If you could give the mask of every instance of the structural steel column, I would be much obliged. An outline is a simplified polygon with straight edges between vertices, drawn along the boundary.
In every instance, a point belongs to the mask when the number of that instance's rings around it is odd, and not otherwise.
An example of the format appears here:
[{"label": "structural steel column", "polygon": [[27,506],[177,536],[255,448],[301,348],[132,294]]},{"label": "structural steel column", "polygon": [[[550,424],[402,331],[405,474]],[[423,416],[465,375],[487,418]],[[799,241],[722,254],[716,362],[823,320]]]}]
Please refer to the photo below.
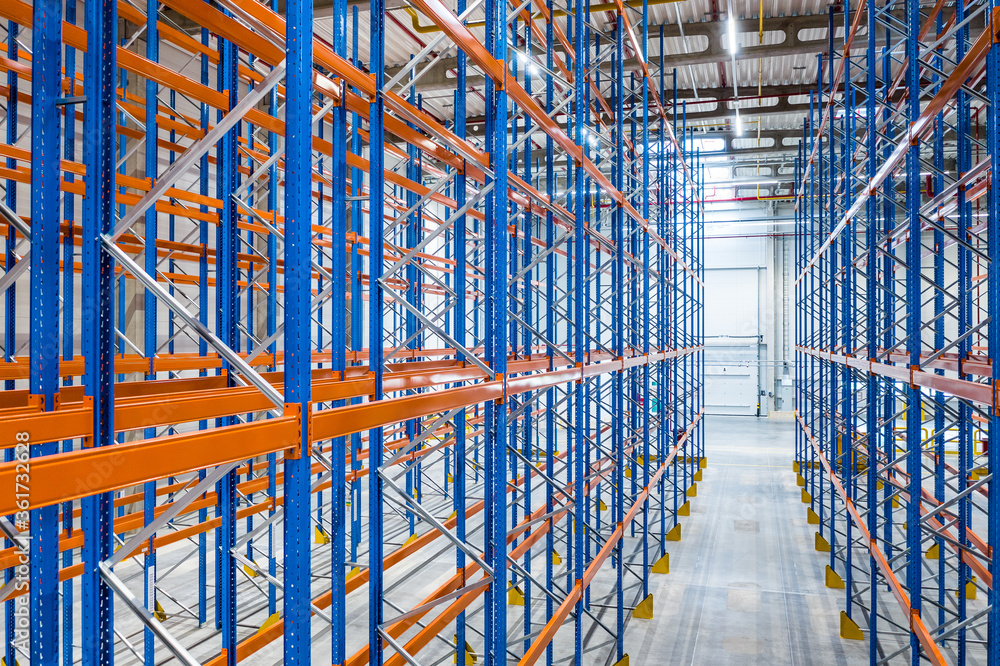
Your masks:
[{"label": "structural steel column", "polygon": [[[59,371],[59,258],[61,211],[59,197],[52,194],[59,191],[61,156],[60,108],[57,103],[61,93],[63,6],[61,0],[40,0],[33,5],[32,41],[31,150],[31,174],[34,182],[31,191],[30,313],[31,320],[30,349],[30,393],[40,411],[53,411],[57,408]],[[30,511],[30,654],[32,663],[55,664],[58,660],[60,637],[58,578],[58,544],[59,540],[58,505]],[[56,454],[58,443],[31,441],[31,432],[26,430],[32,458]],[[16,528],[26,532],[29,525],[21,523]]]},{"label": "structural steel column", "polygon": [[[101,235],[110,232],[114,224],[113,198],[115,190],[115,90],[117,30],[117,3],[113,0],[84,3],[84,24],[90,44],[84,56],[84,92],[88,100],[84,107],[84,135],[91,139],[83,142],[83,159],[86,169],[87,196],[83,199],[81,306],[81,352],[85,360],[84,392],[92,401],[92,447],[114,445],[114,265],[110,255],[102,250]],[[111,555],[113,539],[112,493],[100,493],[81,499],[81,527],[86,535],[81,558],[84,566],[81,613],[82,663],[86,666],[110,666],[113,662],[113,615],[111,591],[99,573],[98,564]]]},{"label": "structural steel column", "polygon": [[[992,183],[987,192],[989,221],[1000,220],[1000,101],[1000,48],[993,42],[986,61],[986,83],[990,101],[987,129],[987,141]],[[1000,253],[1000,224],[990,223],[987,230],[988,282],[987,311],[992,321],[1000,317]],[[989,569],[995,576],[1000,570],[1000,489],[991,481],[989,488],[987,518],[988,523]],[[1000,666],[1000,594],[995,581],[990,590],[987,632],[987,666]],[[989,435],[988,468],[993,479],[1000,469],[1000,416],[1000,407],[995,399],[990,411],[988,429]],[[995,391],[1000,384],[1000,347],[1000,326],[990,326],[988,332],[988,356],[992,360],[990,378]],[[994,0],[989,5],[991,19],[995,20],[1000,3]]]},{"label": "structural steel column", "polygon": [[[331,181],[332,215],[331,226],[332,254],[331,273],[333,284],[331,333],[332,369],[335,376],[346,379],[346,357],[348,318],[347,299],[348,269],[347,246],[347,167],[339,161],[339,157],[347,153],[347,125],[346,86],[342,80],[341,99],[332,111],[332,177]],[[331,490],[331,599],[332,665],[340,666],[346,658],[346,590],[345,579],[346,527],[348,517],[346,483],[333,483]],[[340,57],[347,57],[347,11],[346,0],[335,0],[333,8],[333,48]],[[340,480],[345,478],[345,461],[349,455],[349,438],[339,437],[333,440],[330,458],[332,478]],[[343,407],[346,401],[338,400],[333,402],[332,407]],[[312,103],[305,107],[308,116]],[[360,202],[354,201],[352,205],[360,207]],[[311,99],[311,89],[307,98]]]},{"label": "structural steel column", "polygon": [[[383,94],[385,62],[385,0],[370,0],[369,49],[369,70],[373,74],[374,90],[369,106],[369,178],[368,182],[369,236],[369,260],[368,264],[369,294],[368,347],[369,375],[373,382],[370,400],[381,400],[383,396],[383,353],[384,335],[383,312],[384,286],[381,282],[384,260],[384,174],[385,102]],[[369,523],[368,527],[369,567],[369,658],[372,666],[382,666],[383,660],[380,626],[383,620],[383,541],[384,495],[382,478],[377,472],[382,465],[384,457],[382,427],[370,429],[368,439],[369,461],[368,492]]]},{"label": "structural steel column", "polygon": [[[485,666],[503,665],[507,662],[506,651],[507,529],[505,503],[507,492],[507,431],[506,400],[508,335],[507,322],[507,157],[506,153],[508,129],[506,72],[502,83],[488,77],[486,84],[485,123],[486,152],[493,172],[492,189],[486,196],[484,239],[485,243],[485,346],[486,360],[496,379],[504,383],[504,398],[487,402],[485,412],[485,522],[484,541],[486,560],[493,572],[493,580],[486,593],[485,610]],[[485,0],[486,51],[495,59],[504,61],[507,54],[507,38],[506,3],[501,0]],[[458,646],[460,655],[464,646]]]},{"label": "structural steel column", "polygon": [[[572,276],[573,310],[573,341],[574,361],[581,366],[584,362],[585,321],[584,274],[587,261],[587,245],[584,226],[585,208],[588,201],[582,161],[576,159],[572,173],[574,214],[576,221],[574,228],[574,265],[568,266],[568,272]],[[584,490],[586,480],[584,430],[586,418],[583,381],[577,381],[573,387],[574,425],[566,446],[574,460],[573,482],[574,496],[573,540],[572,544],[573,585],[581,584],[586,564],[584,556],[585,505]],[[581,153],[586,149],[584,56],[586,47],[584,24],[585,0],[575,0],[572,25],[573,47],[575,52],[573,81],[574,87],[573,124],[574,140]],[[574,635],[574,663],[581,663],[583,658],[584,598],[582,594],[576,601]]]},{"label": "structural steel column", "polygon": [[[908,477],[906,511],[907,525],[914,528],[907,531],[907,558],[906,583],[910,593],[910,605],[912,612],[918,616],[922,609],[922,530],[916,527],[920,522],[920,502],[923,474],[921,421],[923,407],[920,388],[909,381],[905,389],[906,401],[906,470]],[[920,216],[921,194],[920,156],[918,150],[909,150],[906,157],[905,219],[908,227],[906,246],[906,348],[911,369],[917,367],[920,361],[922,325],[921,300],[921,223]],[[920,31],[921,15],[918,0],[906,0],[908,30],[911,36],[905,43],[906,63],[907,111],[911,123],[917,120],[921,114],[920,93],[920,63],[918,59],[919,43],[913,37]],[[916,666],[921,662],[918,637],[910,632],[911,663]]]},{"label": "structural steel column", "polygon": [[[287,60],[285,118],[285,268],[284,291],[285,295],[284,334],[285,369],[284,377],[286,410],[299,415],[300,449],[293,455],[284,455],[284,630],[283,659],[286,664],[311,664],[311,590],[310,515],[311,423],[312,289],[312,149],[313,17],[312,0],[291,0],[288,4],[285,56]],[[343,574],[334,570],[333,577],[338,578]]]}]

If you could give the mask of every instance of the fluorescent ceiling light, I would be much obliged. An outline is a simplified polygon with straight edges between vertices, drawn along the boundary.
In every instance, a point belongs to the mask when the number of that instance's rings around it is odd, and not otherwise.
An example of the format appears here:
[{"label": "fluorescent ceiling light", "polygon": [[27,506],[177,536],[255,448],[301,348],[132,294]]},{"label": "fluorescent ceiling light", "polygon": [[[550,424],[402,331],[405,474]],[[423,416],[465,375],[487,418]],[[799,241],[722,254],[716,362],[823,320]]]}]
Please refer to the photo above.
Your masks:
[{"label": "fluorescent ceiling light", "polygon": [[736,21],[731,13],[728,20],[728,35],[729,49],[735,54],[738,50],[738,44],[736,38]]},{"label": "fluorescent ceiling light", "polygon": [[785,181],[772,178],[766,178],[761,180],[755,180],[751,179],[741,180],[733,179],[718,181],[710,181],[706,182],[706,186],[710,186],[718,188],[725,188],[742,187],[760,185],[775,185],[784,182],[791,182],[792,178]]},{"label": "fluorescent ceiling light", "polygon": [[745,222],[740,221],[712,222],[707,222],[706,227],[711,228],[728,227],[726,228],[763,226],[783,226],[797,224],[794,220],[790,221],[771,221],[753,222],[749,221]]}]

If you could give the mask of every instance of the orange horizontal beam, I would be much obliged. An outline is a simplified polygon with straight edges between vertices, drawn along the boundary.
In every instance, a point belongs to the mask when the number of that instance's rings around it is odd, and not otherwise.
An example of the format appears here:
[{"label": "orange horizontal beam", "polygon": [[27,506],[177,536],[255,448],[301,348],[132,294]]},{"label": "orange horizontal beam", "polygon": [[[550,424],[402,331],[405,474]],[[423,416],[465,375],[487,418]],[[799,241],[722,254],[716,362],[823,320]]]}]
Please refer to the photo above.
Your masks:
[{"label": "orange horizontal beam", "polygon": [[[936,666],[944,666],[946,662],[938,647],[929,633],[918,612],[911,608],[908,594],[868,530],[864,520],[858,511],[801,415],[795,410],[796,417],[816,456],[826,470],[831,482],[862,537],[862,541],[866,543],[872,557],[876,562],[897,601],[909,621],[909,628],[924,648],[925,656]],[[910,557],[921,557],[919,553],[910,553]]]},{"label": "orange horizontal beam", "polygon": [[[170,386],[180,390],[172,395],[166,394],[122,396],[116,404],[115,423],[118,431],[169,425],[269,409],[271,405],[253,388],[217,387],[199,391],[189,391],[200,380],[175,380]],[[312,417],[313,441],[321,441],[504,397],[504,382],[493,381],[466,386],[315,412]],[[82,399],[79,407],[64,406],[51,413],[42,413],[32,408],[26,392],[18,392],[26,402],[12,408],[0,422],[0,446],[13,446],[18,432],[29,432],[35,442],[56,441],[88,437],[91,433],[90,406],[80,393],[80,387],[65,387],[65,400]],[[665,359],[698,352],[701,346],[646,355],[634,354],[621,360],[603,360],[600,355],[592,355],[592,361],[580,367],[555,366],[552,370],[542,371],[552,363],[547,356],[525,359],[511,359],[505,392],[513,394],[542,389],[599,374],[614,372],[623,368],[657,363]],[[469,381],[484,378],[481,370],[446,362],[425,366],[410,373],[402,369],[386,383],[386,391],[399,391]],[[352,368],[345,379],[335,378],[322,369],[313,373],[317,403],[365,396],[371,391],[371,381],[361,368]],[[277,373],[266,373],[265,377],[280,390]],[[133,371],[145,373],[148,359],[142,359]],[[162,477],[191,470],[186,468],[163,472]],[[273,446],[255,455],[274,452],[287,447]],[[78,474],[86,476],[90,471],[84,466]],[[136,382],[155,386],[157,382]]]},{"label": "orange horizontal beam", "polygon": [[680,450],[686,443],[691,433],[704,414],[703,409],[697,415],[651,477],[648,485],[643,488],[624,517],[622,522],[618,523],[586,570],[582,579],[578,580],[555,612],[520,660],[519,666],[529,666],[537,662],[545,653],[547,648],[577,602],[582,598],[584,592],[624,535],[626,527],[632,522],[648,499],[652,490]]},{"label": "orange horizontal beam", "polygon": [[[163,437],[96,448],[89,448],[30,459],[32,481],[28,499],[32,508],[52,505],[225,463],[236,462],[298,445],[299,431],[298,418],[281,417],[273,419],[186,434]],[[16,463],[5,463],[0,468],[0,483],[7,486],[0,494],[0,510],[6,515],[18,510],[15,494]]]}]

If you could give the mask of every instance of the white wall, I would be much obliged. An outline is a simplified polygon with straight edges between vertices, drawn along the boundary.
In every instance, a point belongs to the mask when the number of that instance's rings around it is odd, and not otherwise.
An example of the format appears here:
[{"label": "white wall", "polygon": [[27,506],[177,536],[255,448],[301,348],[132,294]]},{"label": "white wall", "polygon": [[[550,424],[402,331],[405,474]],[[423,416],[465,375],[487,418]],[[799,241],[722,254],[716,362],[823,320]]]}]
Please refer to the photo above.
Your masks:
[{"label": "white wall", "polygon": [[794,305],[790,289],[794,260],[791,251],[794,245],[791,226],[780,224],[791,213],[772,204],[752,202],[737,203],[708,207],[705,253],[706,271],[706,396],[709,413],[767,416],[770,412],[792,410],[793,355],[790,348],[793,339]]}]

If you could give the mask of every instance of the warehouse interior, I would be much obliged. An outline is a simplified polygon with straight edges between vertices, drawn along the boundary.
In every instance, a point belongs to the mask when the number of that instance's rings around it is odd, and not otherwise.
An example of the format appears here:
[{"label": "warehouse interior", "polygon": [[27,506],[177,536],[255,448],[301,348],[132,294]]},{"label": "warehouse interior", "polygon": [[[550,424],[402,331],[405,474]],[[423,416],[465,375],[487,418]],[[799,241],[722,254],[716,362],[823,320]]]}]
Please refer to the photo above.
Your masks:
[{"label": "warehouse interior", "polygon": [[2,665],[481,664],[1000,664],[1000,610],[991,583],[1000,563],[1000,494],[991,492],[1000,414],[1000,331],[989,322],[1000,309],[1000,190],[991,174],[1000,167],[1000,0],[10,0],[0,3],[0,201],[1,249],[0,476]]}]

